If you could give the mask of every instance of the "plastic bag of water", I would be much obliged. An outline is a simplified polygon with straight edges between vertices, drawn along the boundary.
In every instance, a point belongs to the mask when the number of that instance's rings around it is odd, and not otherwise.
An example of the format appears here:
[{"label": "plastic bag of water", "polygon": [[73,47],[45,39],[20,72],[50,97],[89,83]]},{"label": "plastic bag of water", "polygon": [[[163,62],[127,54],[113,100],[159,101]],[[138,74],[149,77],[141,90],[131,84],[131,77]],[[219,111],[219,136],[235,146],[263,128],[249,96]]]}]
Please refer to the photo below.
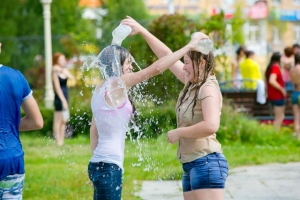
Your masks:
[{"label": "plastic bag of water", "polygon": [[114,44],[122,46],[121,45],[122,41],[130,34],[132,30],[131,27],[123,24],[121,24],[116,28],[114,29],[112,33],[113,39],[112,44],[111,42],[112,46]]},{"label": "plastic bag of water", "polygon": [[[207,55],[208,53],[214,49],[213,44],[213,42],[208,38],[204,38],[206,39],[201,39],[198,44],[197,46],[197,50],[202,53]],[[193,33],[191,37],[194,37],[192,36],[196,33]]]}]

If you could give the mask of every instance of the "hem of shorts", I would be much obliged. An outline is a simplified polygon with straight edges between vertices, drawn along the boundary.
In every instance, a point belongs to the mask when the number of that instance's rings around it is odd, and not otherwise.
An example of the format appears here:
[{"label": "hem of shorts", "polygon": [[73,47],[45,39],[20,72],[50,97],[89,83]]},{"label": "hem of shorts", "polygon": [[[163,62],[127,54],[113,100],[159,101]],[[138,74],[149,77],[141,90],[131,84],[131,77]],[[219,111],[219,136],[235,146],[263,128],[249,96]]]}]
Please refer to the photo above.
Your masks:
[{"label": "hem of shorts", "polygon": [[183,189],[183,192],[188,192],[197,190],[206,189],[225,189],[225,187],[221,187],[215,186],[217,187],[203,187],[191,190],[185,191]]}]

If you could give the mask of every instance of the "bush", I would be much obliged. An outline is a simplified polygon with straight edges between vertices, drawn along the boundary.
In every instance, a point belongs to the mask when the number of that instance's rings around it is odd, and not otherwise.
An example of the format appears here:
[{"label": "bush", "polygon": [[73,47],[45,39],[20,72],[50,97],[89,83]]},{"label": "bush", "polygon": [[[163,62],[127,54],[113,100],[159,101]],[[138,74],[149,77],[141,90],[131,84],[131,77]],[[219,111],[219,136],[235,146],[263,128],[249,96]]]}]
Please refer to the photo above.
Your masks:
[{"label": "bush", "polygon": [[237,113],[225,100],[224,105],[222,110],[221,121],[220,127],[217,133],[217,139],[222,143],[227,143],[238,142],[254,144],[261,145],[277,145],[286,144],[294,141],[292,138],[292,131],[290,128],[284,127],[281,128],[280,133],[271,125],[265,124],[261,124],[256,120],[246,115],[241,113]]},{"label": "bush", "polygon": [[135,138],[139,137],[148,138],[157,138],[158,135],[164,134],[169,130],[176,128],[176,119],[175,106],[171,104],[166,104],[168,105],[156,106],[143,106],[143,107],[139,105],[137,107],[139,115],[134,119],[134,123],[132,124],[133,128],[131,130],[131,136]]},{"label": "bush", "polygon": [[[274,145],[289,144],[295,141],[292,137],[292,128],[282,127],[280,133],[274,129],[272,125],[261,124],[256,120],[242,113],[239,113],[234,110],[225,99],[222,111],[220,128],[217,132],[217,139],[223,144],[231,144],[234,142],[239,142],[260,145]],[[129,137],[134,138],[155,138],[164,133],[177,127],[176,123],[175,102],[171,101],[158,105],[152,101],[148,101],[144,99],[135,102],[137,109],[137,115],[131,124],[131,129]],[[71,116],[69,124],[74,132],[73,131],[73,136],[84,135],[88,135],[92,116],[90,106],[91,92],[92,88],[72,88],[70,92],[70,116]],[[43,129],[38,131],[38,133],[43,136],[52,136],[53,114],[53,109],[50,110],[40,107],[41,112],[44,119],[44,125]],[[42,95],[41,93],[34,91],[34,94],[38,94]],[[31,131],[29,132],[37,134],[37,133],[37,131]]]}]

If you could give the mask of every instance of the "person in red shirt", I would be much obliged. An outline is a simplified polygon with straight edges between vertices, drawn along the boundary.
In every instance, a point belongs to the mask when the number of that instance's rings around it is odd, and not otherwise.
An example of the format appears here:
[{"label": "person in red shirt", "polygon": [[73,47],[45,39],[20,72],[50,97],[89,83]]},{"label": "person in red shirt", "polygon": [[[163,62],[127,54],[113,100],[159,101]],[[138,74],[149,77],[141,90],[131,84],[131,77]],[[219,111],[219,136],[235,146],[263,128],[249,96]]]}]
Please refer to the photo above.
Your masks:
[{"label": "person in red shirt", "polygon": [[265,73],[265,76],[267,84],[267,89],[268,101],[272,104],[274,112],[275,119],[273,125],[279,130],[284,119],[285,115],[285,99],[287,95],[284,85],[283,77],[281,72],[280,67],[281,54],[278,52],[274,52],[270,59],[270,61]]}]

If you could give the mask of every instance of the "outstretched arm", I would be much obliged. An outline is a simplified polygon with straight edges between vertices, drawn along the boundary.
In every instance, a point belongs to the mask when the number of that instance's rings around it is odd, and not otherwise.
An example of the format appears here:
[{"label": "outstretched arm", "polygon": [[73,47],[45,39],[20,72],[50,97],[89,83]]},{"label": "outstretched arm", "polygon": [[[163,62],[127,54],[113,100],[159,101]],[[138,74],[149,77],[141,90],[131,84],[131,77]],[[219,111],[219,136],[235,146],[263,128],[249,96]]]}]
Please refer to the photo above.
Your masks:
[{"label": "outstretched arm", "polygon": [[143,81],[159,74],[165,71],[166,70],[175,63],[187,53],[187,52],[192,51],[197,51],[196,47],[200,40],[206,38],[208,38],[208,36],[200,32],[197,32],[192,38],[191,40],[187,45],[173,53],[167,55],[161,58],[152,64],[148,67],[135,73],[128,73],[124,75],[121,76],[122,81],[123,80],[127,87],[130,87],[139,83]]},{"label": "outstretched arm", "polygon": [[[156,55],[159,59],[167,55],[172,53],[172,52],[169,47],[168,47],[151,33],[132,18],[128,16],[120,23],[130,26],[132,29],[132,31],[130,35],[140,34],[146,41],[152,50]],[[170,69],[175,76],[183,83],[185,83],[185,73],[183,69],[183,65],[184,65],[179,59],[175,64],[170,67]]]}]

